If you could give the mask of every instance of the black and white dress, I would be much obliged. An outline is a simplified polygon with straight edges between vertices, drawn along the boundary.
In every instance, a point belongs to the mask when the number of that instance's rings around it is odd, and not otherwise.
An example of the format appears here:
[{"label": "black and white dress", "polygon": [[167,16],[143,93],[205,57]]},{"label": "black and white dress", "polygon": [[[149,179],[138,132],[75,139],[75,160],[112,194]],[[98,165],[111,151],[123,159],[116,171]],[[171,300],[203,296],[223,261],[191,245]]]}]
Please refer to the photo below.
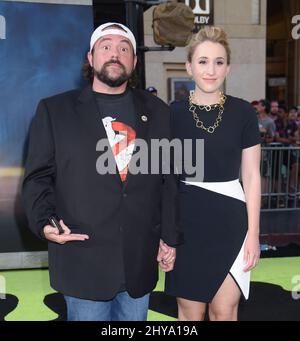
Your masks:
[{"label": "black and white dress", "polygon": [[[173,137],[181,140],[190,139],[194,142],[198,139],[204,139],[204,178],[202,182],[186,181],[190,176],[183,172],[180,178],[180,218],[184,234],[184,243],[177,248],[177,256],[174,270],[166,274],[166,282],[165,289],[167,294],[191,300],[210,303],[228,274],[232,276],[245,298],[249,297],[250,272],[244,272],[243,253],[245,240],[247,233],[247,213],[244,193],[239,178],[242,150],[261,143],[256,113],[248,102],[228,95],[224,107],[223,120],[219,126],[212,135],[197,127],[189,108],[188,100],[171,104]],[[197,108],[197,114],[206,127],[213,125],[218,114],[218,108],[208,112]],[[196,151],[194,147],[193,152],[194,160]]]}]

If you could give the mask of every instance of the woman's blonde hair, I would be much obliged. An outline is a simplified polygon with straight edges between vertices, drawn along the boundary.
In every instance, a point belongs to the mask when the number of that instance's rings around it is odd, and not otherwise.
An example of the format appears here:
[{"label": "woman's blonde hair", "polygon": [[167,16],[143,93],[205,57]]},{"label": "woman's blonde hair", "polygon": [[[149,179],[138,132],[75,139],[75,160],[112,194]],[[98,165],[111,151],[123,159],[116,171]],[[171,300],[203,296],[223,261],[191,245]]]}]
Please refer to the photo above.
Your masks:
[{"label": "woman's blonde hair", "polygon": [[192,60],[193,55],[197,46],[202,43],[206,41],[210,41],[212,42],[221,44],[225,49],[227,56],[227,63],[229,66],[231,57],[231,52],[228,41],[227,34],[222,28],[213,26],[205,26],[205,27],[201,29],[198,33],[194,34],[191,39],[187,48],[188,54],[187,58],[190,63]]}]

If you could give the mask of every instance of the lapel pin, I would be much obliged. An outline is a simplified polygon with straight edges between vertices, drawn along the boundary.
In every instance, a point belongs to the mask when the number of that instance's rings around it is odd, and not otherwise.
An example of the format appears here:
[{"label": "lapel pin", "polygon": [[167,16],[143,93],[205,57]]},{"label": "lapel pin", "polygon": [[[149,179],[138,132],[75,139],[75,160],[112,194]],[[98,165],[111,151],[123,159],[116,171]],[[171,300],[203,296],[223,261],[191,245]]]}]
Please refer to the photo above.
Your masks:
[{"label": "lapel pin", "polygon": [[142,114],[141,118],[143,122],[147,122],[148,120],[147,116],[143,115]]}]

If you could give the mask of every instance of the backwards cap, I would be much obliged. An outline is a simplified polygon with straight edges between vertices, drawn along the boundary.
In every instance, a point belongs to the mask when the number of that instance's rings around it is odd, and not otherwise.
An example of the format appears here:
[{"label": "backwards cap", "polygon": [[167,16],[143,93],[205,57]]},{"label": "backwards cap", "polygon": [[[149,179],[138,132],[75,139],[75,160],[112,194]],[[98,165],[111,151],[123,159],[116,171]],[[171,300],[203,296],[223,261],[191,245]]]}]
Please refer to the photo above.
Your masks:
[{"label": "backwards cap", "polygon": [[[124,24],[109,22],[111,23],[106,23],[99,26],[93,33],[90,40],[90,52],[91,52],[94,46],[94,45],[98,39],[107,35],[118,35],[122,36],[126,38],[131,42],[135,56],[136,54],[136,41],[134,36],[130,29],[123,25]],[[121,28],[119,29],[114,27],[106,29],[106,28],[112,26],[118,26]]]}]

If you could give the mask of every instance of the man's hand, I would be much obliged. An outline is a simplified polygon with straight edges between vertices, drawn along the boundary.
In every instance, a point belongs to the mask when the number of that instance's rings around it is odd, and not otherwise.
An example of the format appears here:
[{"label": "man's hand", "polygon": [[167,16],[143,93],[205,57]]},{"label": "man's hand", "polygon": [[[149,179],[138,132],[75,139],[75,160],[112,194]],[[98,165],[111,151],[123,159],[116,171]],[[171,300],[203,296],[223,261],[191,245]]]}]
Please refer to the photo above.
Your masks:
[{"label": "man's hand", "polygon": [[60,224],[65,232],[63,234],[59,234],[59,232],[57,228],[53,227],[50,225],[46,225],[43,230],[45,237],[47,240],[61,244],[65,244],[66,242],[73,241],[83,241],[90,238],[89,237],[89,236],[85,234],[72,234],[70,229],[64,224],[63,220],[59,220]]},{"label": "man's hand", "polygon": [[168,272],[172,270],[173,270],[176,257],[176,249],[172,247],[169,246],[161,240],[160,241],[159,251],[158,253],[157,260],[162,271],[164,272]]}]

